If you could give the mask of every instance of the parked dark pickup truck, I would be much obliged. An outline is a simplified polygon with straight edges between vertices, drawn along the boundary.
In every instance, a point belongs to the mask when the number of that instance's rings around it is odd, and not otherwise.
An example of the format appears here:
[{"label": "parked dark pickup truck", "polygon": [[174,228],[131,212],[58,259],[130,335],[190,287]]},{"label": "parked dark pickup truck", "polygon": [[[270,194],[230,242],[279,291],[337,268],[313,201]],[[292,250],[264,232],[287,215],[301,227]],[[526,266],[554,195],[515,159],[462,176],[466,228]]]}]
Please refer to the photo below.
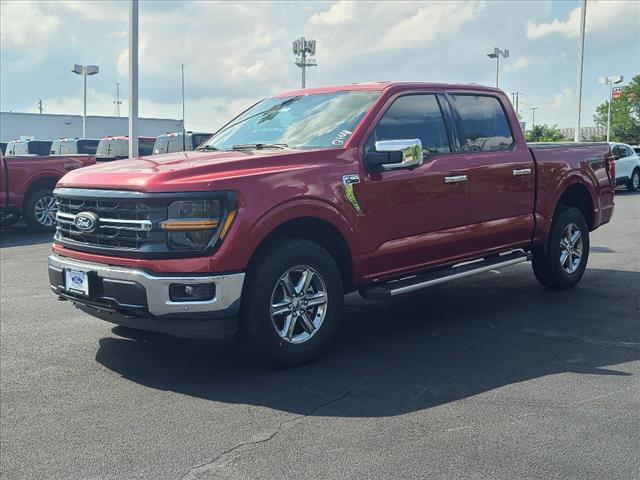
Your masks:
[{"label": "parked dark pickup truck", "polygon": [[4,227],[10,226],[18,222],[22,216],[29,227],[38,231],[54,231],[56,226],[55,217],[56,210],[55,199],[52,192],[58,180],[64,175],[71,170],[95,163],[95,156],[83,155],[72,155],[41,156],[34,155],[14,156],[6,156],[0,155],[0,225]]},{"label": "parked dark pickup truck", "polygon": [[[545,286],[557,289],[571,288],[582,278],[589,254],[589,232],[609,221],[613,212],[615,167],[608,144],[527,144],[508,99],[501,90],[477,86],[418,83],[377,83],[295,91],[261,101],[224,126],[196,151],[154,156],[85,168],[65,175],[54,192],[59,203],[58,228],[49,264],[51,290],[91,315],[133,329],[160,331],[183,337],[225,337],[238,334],[250,352],[276,364],[291,365],[311,360],[327,346],[338,329],[343,293],[359,290],[366,299],[388,298],[450,280],[531,260],[536,277]],[[463,291],[455,301],[465,301]]]}]

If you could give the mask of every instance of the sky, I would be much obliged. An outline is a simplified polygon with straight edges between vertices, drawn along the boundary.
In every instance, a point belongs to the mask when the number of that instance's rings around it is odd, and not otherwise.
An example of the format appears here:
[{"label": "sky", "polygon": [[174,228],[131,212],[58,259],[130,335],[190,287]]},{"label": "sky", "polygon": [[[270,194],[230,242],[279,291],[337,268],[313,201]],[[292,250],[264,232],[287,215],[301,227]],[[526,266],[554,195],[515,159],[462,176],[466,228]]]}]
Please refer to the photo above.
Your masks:
[{"label": "sky", "polygon": [[[535,121],[568,128],[575,125],[576,87],[580,1],[576,0],[550,1],[447,1],[415,2],[393,1],[282,2],[140,1],[139,110],[140,117],[182,118],[180,64],[185,66],[186,128],[211,132],[259,99],[300,87],[300,70],[295,65],[290,43],[300,35],[317,40],[317,66],[307,70],[307,87],[387,80],[495,84],[495,61],[485,56],[488,48],[510,49],[510,57],[501,61],[500,87],[508,93],[520,91],[520,110],[526,123],[531,123],[531,108],[536,106]],[[70,72],[74,63],[99,65],[101,73],[88,79],[88,115],[113,115],[116,83],[120,83],[121,114],[126,117],[128,81],[128,1],[104,1],[0,1],[0,111],[35,112],[41,98],[45,113],[82,114],[82,78]],[[595,107],[607,99],[608,89],[597,82],[601,75],[624,75],[625,83],[640,72],[640,1],[587,0],[582,126],[592,125]]]}]

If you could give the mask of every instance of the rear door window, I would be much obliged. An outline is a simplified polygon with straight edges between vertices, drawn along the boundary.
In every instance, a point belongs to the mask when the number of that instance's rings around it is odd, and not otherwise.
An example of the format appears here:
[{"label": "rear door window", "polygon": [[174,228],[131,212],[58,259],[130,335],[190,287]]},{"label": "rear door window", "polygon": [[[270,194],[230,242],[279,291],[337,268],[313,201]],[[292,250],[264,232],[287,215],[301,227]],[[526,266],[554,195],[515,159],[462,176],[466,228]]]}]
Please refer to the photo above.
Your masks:
[{"label": "rear door window", "polygon": [[389,140],[420,139],[425,153],[449,153],[451,150],[443,117],[438,101],[434,94],[416,94],[403,96],[395,100],[382,117],[368,141],[366,146],[367,150],[373,150],[377,141]]},{"label": "rear door window", "polygon": [[479,95],[457,94],[451,94],[450,96],[461,144],[461,150],[466,152],[489,151],[509,150],[514,142],[510,126],[505,112],[500,102],[496,97]]}]

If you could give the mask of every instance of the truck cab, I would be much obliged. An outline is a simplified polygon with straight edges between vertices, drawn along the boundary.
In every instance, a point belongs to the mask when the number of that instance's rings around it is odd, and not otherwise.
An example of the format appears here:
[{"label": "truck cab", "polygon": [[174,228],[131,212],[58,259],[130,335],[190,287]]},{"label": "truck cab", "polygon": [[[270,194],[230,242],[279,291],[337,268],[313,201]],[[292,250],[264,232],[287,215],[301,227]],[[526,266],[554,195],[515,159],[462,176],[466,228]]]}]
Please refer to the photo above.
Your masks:
[{"label": "truck cab", "polygon": [[52,142],[50,151],[50,155],[96,155],[97,148],[99,143],[98,139],[63,138],[62,138]]},{"label": "truck cab", "polygon": [[[111,136],[100,139],[96,151],[96,158],[98,162],[102,162],[125,159],[129,156],[128,151],[129,145],[128,136]],[[138,138],[139,152],[140,157],[151,155],[153,154],[153,146],[157,137],[145,137],[143,136]]]},{"label": "truck cab", "polygon": [[50,149],[52,143],[51,141],[37,140],[16,140],[8,142],[6,149],[6,156],[24,156],[28,155],[43,156],[49,155]]},{"label": "truck cab", "polygon": [[206,133],[188,131],[184,134],[181,132],[168,133],[158,136],[153,147],[153,155],[194,150],[212,136],[212,133]]}]

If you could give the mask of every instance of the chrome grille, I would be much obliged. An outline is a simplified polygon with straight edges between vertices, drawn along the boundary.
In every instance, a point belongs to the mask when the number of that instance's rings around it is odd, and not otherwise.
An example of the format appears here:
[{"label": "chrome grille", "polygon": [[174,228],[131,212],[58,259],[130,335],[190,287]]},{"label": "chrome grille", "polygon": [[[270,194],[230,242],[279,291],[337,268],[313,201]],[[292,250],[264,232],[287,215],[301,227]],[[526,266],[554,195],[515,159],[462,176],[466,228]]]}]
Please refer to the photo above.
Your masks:
[{"label": "chrome grille", "polygon": [[[56,239],[71,246],[96,247],[102,252],[106,249],[151,252],[163,249],[166,242],[166,233],[159,231],[153,231],[153,225],[165,219],[167,214],[167,207],[165,202],[146,202],[133,199],[129,200],[115,199],[82,199],[72,198],[56,195],[58,211]],[[74,222],[76,216],[83,212],[92,212],[98,217],[96,228],[90,231],[84,231],[78,228]]]}]

